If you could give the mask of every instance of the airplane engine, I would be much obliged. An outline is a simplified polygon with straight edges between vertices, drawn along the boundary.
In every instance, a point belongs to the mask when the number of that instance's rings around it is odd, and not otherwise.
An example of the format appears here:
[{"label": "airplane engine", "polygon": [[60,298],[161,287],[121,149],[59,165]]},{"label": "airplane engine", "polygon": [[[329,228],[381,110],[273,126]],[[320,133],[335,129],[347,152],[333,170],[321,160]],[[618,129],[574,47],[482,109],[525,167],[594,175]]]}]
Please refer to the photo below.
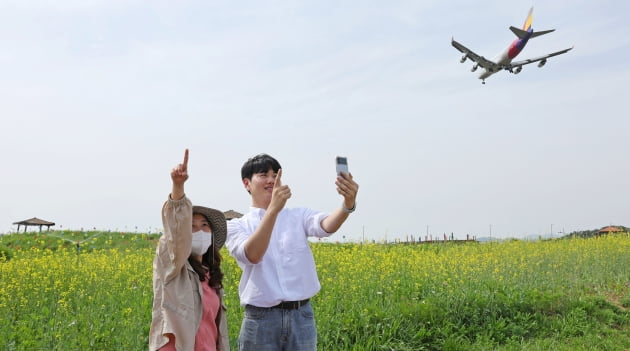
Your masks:
[{"label": "airplane engine", "polygon": [[462,63],[464,63],[466,61],[467,57],[467,55],[463,55],[460,61]]},{"label": "airplane engine", "polygon": [[518,66],[514,71],[514,74],[517,74],[521,72],[522,70],[522,66]]},{"label": "airplane engine", "polygon": [[546,63],[546,59],[543,59],[545,60],[541,60],[538,64],[538,67],[543,67]]},{"label": "airplane engine", "polygon": [[475,72],[478,68],[478,64],[476,64],[472,66],[471,71],[471,72]]}]

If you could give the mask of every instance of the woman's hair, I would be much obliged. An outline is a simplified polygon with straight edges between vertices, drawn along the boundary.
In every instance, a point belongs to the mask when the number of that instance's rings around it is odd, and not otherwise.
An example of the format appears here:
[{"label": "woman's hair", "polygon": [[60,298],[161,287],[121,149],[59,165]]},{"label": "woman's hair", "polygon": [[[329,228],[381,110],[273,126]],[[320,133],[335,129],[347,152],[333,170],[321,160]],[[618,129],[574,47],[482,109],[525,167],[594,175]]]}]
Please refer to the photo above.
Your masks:
[{"label": "woman's hair", "polygon": [[[209,270],[210,278],[207,285],[215,289],[219,289],[223,287],[222,283],[223,275],[220,266],[221,260],[221,256],[217,247],[214,242],[214,236],[213,239],[213,243],[209,250],[206,251],[202,256],[202,262],[197,261],[194,257],[188,257],[188,261],[199,277],[200,281],[206,281],[206,274]],[[206,218],[209,224],[211,225],[210,220]],[[216,228],[212,228],[213,234]]]}]

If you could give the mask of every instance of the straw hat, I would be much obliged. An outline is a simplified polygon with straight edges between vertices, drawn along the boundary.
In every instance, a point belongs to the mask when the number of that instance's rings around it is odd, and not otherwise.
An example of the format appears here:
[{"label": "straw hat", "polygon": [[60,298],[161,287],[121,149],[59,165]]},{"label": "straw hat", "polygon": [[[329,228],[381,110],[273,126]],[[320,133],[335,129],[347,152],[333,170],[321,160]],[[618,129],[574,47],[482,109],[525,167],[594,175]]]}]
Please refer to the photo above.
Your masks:
[{"label": "straw hat", "polygon": [[225,217],[223,212],[213,209],[201,206],[193,206],[193,214],[200,214],[205,216],[209,222],[212,230],[213,238],[213,244],[219,249],[225,244],[227,232],[227,226]]}]

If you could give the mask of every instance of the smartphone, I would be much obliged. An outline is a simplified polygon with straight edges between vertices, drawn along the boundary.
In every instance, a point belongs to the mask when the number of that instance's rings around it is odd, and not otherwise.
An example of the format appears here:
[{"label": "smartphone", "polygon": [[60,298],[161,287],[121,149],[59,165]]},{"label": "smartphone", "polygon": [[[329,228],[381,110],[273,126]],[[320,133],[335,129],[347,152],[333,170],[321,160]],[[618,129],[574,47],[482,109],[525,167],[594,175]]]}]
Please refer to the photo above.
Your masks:
[{"label": "smartphone", "polygon": [[348,165],[346,157],[342,157],[338,156],[336,158],[336,169],[337,175],[340,175],[342,171],[346,173],[349,173]]}]

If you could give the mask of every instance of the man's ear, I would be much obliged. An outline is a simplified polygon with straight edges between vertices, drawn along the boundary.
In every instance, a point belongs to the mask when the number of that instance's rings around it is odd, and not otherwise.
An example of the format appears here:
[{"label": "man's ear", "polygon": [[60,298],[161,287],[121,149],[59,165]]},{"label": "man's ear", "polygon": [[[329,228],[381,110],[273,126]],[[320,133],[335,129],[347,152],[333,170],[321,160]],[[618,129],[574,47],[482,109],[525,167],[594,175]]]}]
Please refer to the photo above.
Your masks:
[{"label": "man's ear", "polygon": [[248,193],[250,193],[251,195],[250,180],[251,179],[245,178],[243,179],[242,180],[243,184]]}]

